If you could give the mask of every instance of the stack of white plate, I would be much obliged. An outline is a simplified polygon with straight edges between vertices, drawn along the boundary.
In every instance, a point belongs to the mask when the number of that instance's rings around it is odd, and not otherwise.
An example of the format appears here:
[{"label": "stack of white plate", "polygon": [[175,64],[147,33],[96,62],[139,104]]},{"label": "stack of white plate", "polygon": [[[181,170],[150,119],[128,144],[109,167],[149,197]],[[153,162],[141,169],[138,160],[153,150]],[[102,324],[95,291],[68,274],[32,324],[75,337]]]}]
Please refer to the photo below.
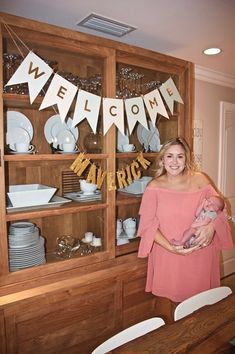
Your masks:
[{"label": "stack of white plate", "polygon": [[[30,121],[25,115],[20,112],[16,111],[7,111],[7,126],[6,143],[9,145],[10,149],[15,150],[15,144],[20,143],[30,144],[33,138],[33,127]],[[25,153],[32,153],[32,151],[29,151]]]},{"label": "stack of white plate", "polygon": [[10,225],[10,231],[8,236],[9,242],[9,255],[10,271],[14,271],[20,269],[34,266],[46,263],[45,255],[44,238],[39,235],[39,230],[33,223],[27,222],[17,222]]}]

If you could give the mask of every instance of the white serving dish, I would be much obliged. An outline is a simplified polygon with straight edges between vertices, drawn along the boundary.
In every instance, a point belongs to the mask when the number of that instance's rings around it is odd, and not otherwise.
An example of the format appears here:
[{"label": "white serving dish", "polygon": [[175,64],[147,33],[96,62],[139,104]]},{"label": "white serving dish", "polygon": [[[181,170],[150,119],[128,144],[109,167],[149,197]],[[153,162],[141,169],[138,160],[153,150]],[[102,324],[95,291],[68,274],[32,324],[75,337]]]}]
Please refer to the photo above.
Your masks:
[{"label": "white serving dish", "polygon": [[139,179],[140,180],[135,180],[133,183],[126,187],[122,189],[120,189],[120,191],[133,194],[143,194],[146,187],[149,182],[152,178],[153,177],[145,176]]},{"label": "white serving dish", "polygon": [[25,184],[21,185],[13,185],[9,186],[9,191],[7,194],[13,207],[22,207],[39,205],[48,203],[56,191],[56,188],[51,187],[49,186],[38,184]]}]

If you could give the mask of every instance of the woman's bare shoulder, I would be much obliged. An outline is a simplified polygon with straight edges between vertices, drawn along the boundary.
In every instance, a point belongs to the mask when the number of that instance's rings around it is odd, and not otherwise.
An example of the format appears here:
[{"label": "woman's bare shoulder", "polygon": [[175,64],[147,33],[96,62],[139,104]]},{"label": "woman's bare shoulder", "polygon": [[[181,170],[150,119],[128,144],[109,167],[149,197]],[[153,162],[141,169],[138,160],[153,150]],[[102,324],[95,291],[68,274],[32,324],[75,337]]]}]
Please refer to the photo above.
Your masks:
[{"label": "woman's bare shoulder", "polygon": [[164,176],[160,176],[162,177],[153,178],[149,183],[148,186],[152,188],[162,187],[163,182],[164,178]]},{"label": "woman's bare shoulder", "polygon": [[210,184],[211,182],[210,178],[204,173],[202,172],[194,172],[192,176],[192,181],[193,185],[199,189],[200,189]]}]

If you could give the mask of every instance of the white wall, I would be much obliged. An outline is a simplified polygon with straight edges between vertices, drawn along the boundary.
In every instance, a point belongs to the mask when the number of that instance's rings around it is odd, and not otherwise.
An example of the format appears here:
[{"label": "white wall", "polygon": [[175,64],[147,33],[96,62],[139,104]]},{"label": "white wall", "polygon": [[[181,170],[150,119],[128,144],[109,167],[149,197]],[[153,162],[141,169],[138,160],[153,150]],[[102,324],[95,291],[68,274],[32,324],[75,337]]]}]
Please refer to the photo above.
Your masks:
[{"label": "white wall", "polygon": [[217,185],[218,175],[218,161],[219,151],[218,147],[219,131],[219,123],[220,105],[220,101],[223,101],[235,103],[235,88],[226,87],[200,80],[196,78],[195,83],[195,109],[194,118],[197,119],[202,120],[203,126],[203,135],[202,158],[202,170],[208,174],[213,180]]},{"label": "white wall", "polygon": [[[218,82],[216,73],[214,81],[210,71],[209,76],[206,74],[197,78],[197,71],[196,69],[195,82],[195,106],[194,119],[202,120],[203,129],[202,150],[202,170],[210,176],[216,185],[218,180],[218,164],[219,154],[218,141],[219,137],[220,101],[235,103],[235,78],[231,80],[227,78]],[[235,249],[231,250],[222,251],[221,258],[221,275],[225,276],[235,272]],[[235,226],[233,223],[232,228],[234,242],[235,240]],[[231,168],[235,168],[235,166],[231,166]],[[235,187],[235,180],[234,182],[234,189]]]}]

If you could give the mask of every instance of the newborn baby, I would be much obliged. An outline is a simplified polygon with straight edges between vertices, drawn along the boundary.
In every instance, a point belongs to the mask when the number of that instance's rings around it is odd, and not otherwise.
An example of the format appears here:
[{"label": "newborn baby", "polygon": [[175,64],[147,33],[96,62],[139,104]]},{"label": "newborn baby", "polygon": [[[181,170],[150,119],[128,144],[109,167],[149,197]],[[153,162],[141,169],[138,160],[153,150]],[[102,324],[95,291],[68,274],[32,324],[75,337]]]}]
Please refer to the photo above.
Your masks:
[{"label": "newborn baby", "polygon": [[185,249],[186,248],[189,248],[193,246],[194,241],[196,237],[195,233],[198,227],[206,225],[216,218],[219,212],[223,210],[225,204],[223,199],[221,197],[217,196],[212,196],[210,197],[203,200],[203,201],[198,208],[196,212],[196,218],[194,222],[192,223],[191,227],[184,232],[181,240],[177,241],[173,239],[172,242],[175,245],[183,245]]}]

